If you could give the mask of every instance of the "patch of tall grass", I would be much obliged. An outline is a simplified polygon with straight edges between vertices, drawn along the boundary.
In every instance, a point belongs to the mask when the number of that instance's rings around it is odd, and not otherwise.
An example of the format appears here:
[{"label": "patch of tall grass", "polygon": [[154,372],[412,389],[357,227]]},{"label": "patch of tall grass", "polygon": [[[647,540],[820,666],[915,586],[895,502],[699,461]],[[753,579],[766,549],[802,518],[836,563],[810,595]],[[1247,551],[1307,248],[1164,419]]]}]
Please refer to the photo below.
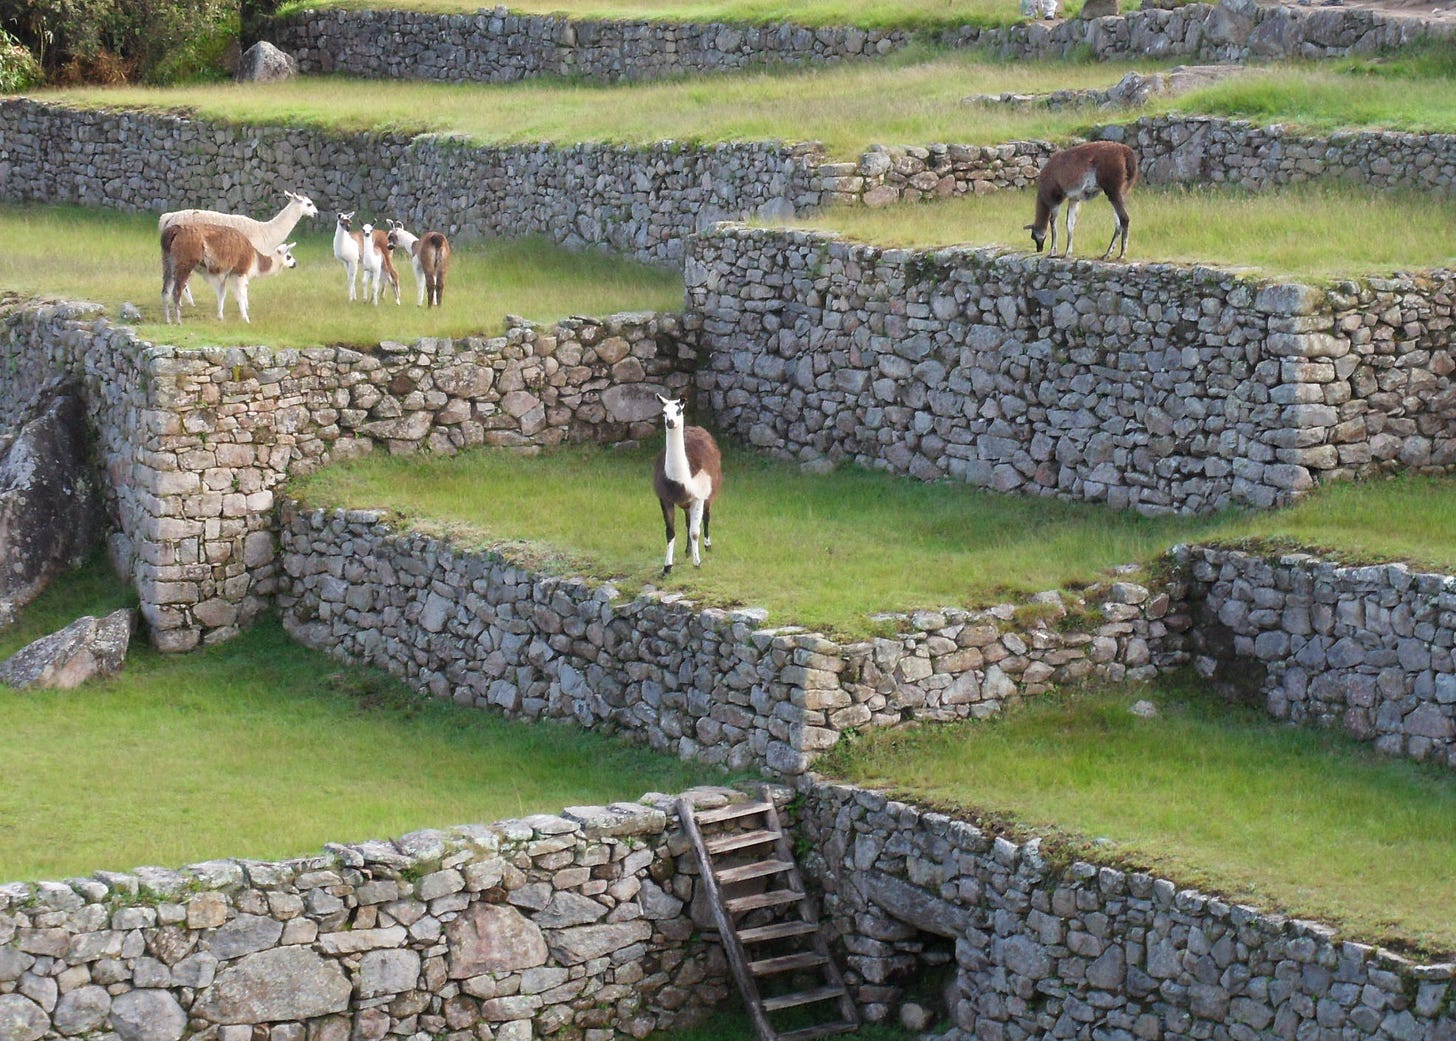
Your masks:
[{"label": "patch of tall grass", "polygon": [[[1269,276],[1322,279],[1456,265],[1456,199],[1435,193],[1381,192],[1336,184],[1294,186],[1258,193],[1204,187],[1192,188],[1138,185],[1127,199],[1131,219],[1128,261],[1209,264],[1254,269]],[[890,246],[932,247],[961,244],[1031,250],[1030,236],[1023,228],[1033,217],[1035,194],[1027,189],[886,208],[836,208],[791,224],[838,232],[855,239]],[[1100,197],[1081,206],[1075,235],[1076,257],[1099,258],[1112,236],[1116,221],[1111,207]],[[1064,221],[1059,219],[1058,249],[1064,245]]]},{"label": "patch of tall grass", "polygon": [[650,480],[656,446],[633,452],[571,447],[531,457],[482,450],[447,459],[378,456],[325,469],[299,482],[293,490],[313,504],[388,508],[419,530],[450,534],[465,544],[525,539],[516,552],[547,569],[615,579],[628,596],[644,585],[683,592],[704,605],[767,607],[772,624],[798,624],[849,637],[875,631],[870,614],[943,606],[982,606],[1044,590],[1086,585],[1110,567],[1154,557],[1174,541],[1194,539],[1214,529],[1210,519],[1157,518],[1053,500],[1003,496],[959,484],[932,485],[848,467],[822,477],[739,451],[726,452],[724,490],[712,513],[713,547],[697,571],[687,563],[685,524],[678,523],[678,564],[670,576],[660,577],[664,546],[662,521]]},{"label": "patch of tall grass", "polygon": [[292,347],[339,343],[366,344],[423,337],[501,333],[507,313],[545,322],[574,314],[603,315],[626,310],[682,310],[681,276],[595,252],[574,253],[539,239],[456,241],[442,308],[418,309],[412,271],[402,254],[396,254],[403,304],[396,305],[391,294],[377,306],[348,301],[343,267],[332,256],[332,211],[297,228],[296,268],[250,283],[251,324],[242,323],[230,292],[222,323],[215,319],[216,294],[201,275],[194,274],[190,283],[198,306],[185,309],[183,326],[162,324],[160,255],[155,217],[71,207],[0,206],[0,227],[8,246],[0,255],[0,290],[102,302],[115,315],[124,301],[138,306],[144,317],[137,330],[145,339],[182,346],[256,344]]},{"label": "patch of tall grass", "polygon": [[[276,621],[267,621],[225,644],[184,655],[162,655],[135,642],[121,674],[71,691],[16,692],[0,685],[0,763],[0,880],[59,878],[151,864],[173,867],[219,857],[281,858],[315,852],[328,842],[394,837],[418,829],[480,823],[589,803],[636,799],[646,791],[676,791],[696,783],[721,783],[721,773],[564,724],[519,722],[417,695],[380,672],[341,666],[290,641]],[[101,560],[60,581],[23,613],[18,627],[0,633],[0,657],[86,613],[100,613],[135,601]]]},{"label": "patch of tall grass", "polygon": [[990,144],[1025,138],[1065,139],[1100,117],[1093,110],[1019,110],[962,103],[967,95],[1012,91],[1036,93],[1071,87],[1112,85],[1131,65],[1116,64],[995,62],[971,52],[936,53],[920,49],[879,61],[847,63],[815,69],[773,69],[728,76],[701,76],[649,84],[601,86],[553,81],[487,85],[307,78],[269,84],[63,90],[36,94],[42,100],[89,107],[187,110],[204,119],[264,125],[308,125],[342,130],[381,129],[455,134],[481,144],[609,142],[642,145],[664,140],[713,143],[734,140],[822,141],[833,155],[852,158],[870,144],[924,144],[937,141]]},{"label": "patch of tall grass", "polygon": [[[1456,779],[1448,772],[1378,755],[1336,732],[1285,726],[1213,699],[1193,676],[1160,679],[1152,688],[1110,689],[1036,700],[996,720],[872,733],[842,745],[815,767],[827,775],[992,822],[1013,822],[1019,830],[1070,837],[1071,852],[1094,861],[1133,866],[1255,907],[1333,923],[1348,938],[1441,955],[1456,951]],[[1134,700],[1151,697],[1161,708],[1157,718],[1142,719],[1128,710]]]}]

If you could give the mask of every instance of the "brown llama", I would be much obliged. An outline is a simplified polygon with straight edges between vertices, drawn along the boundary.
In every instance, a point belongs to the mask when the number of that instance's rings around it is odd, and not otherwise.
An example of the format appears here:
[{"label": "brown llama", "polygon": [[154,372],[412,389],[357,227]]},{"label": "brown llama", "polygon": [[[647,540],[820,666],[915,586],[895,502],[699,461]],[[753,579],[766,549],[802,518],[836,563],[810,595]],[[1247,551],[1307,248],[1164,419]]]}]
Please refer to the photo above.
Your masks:
[{"label": "brown llama", "polygon": [[1068,148],[1052,155],[1038,176],[1035,222],[1024,227],[1030,230],[1038,253],[1042,250],[1050,227],[1052,256],[1056,253],[1056,216],[1063,202],[1067,201],[1065,257],[1072,253],[1074,231],[1080,203],[1104,192],[1116,213],[1117,225],[1102,259],[1107,259],[1120,234],[1121,246],[1118,259],[1125,257],[1130,222],[1124,200],[1138,178],[1138,157],[1132,149],[1120,143],[1107,141],[1094,141]]},{"label": "brown llama", "polygon": [[442,305],[443,291],[451,253],[451,248],[446,236],[439,231],[429,232],[418,238],[404,228],[402,223],[390,219],[388,243],[389,249],[402,248],[409,253],[418,291],[417,305],[425,305],[428,295],[428,307]]},{"label": "brown llama", "polygon": [[248,308],[248,281],[255,277],[265,277],[297,265],[291,251],[293,243],[281,244],[270,254],[260,253],[242,231],[229,227],[210,224],[181,224],[167,227],[161,234],[163,273],[162,299],[165,319],[170,325],[174,312],[177,323],[181,323],[181,299],[193,270],[199,270],[215,288],[217,295],[217,319],[223,320],[224,303],[229,285],[233,285],[241,318],[250,323]]},{"label": "brown llama", "polygon": [[666,428],[666,448],[656,459],[653,485],[661,506],[666,532],[666,552],[663,575],[670,573],[673,566],[675,545],[675,510],[681,507],[687,520],[691,558],[694,567],[700,567],[699,534],[704,547],[711,548],[710,529],[711,505],[722,487],[721,454],[712,436],[701,427],[686,426],[684,418],[685,404],[682,400],[672,400],[659,396]]}]

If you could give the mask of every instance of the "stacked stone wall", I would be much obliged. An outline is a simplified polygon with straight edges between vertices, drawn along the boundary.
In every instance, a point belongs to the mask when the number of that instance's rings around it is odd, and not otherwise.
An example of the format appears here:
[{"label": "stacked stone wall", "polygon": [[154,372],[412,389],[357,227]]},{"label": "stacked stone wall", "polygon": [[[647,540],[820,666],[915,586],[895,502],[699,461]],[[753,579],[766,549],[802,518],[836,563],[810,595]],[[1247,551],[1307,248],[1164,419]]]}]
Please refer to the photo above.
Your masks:
[{"label": "stacked stone wall", "polygon": [[[626,314],[602,321],[575,318],[544,329],[524,324],[497,338],[425,339],[411,345],[385,342],[369,352],[341,347],[278,350],[261,346],[183,350],[138,340],[130,330],[63,305],[23,311],[9,318],[0,358],[5,370],[75,374],[81,381],[97,432],[103,478],[116,503],[118,562],[136,585],[153,641],[162,650],[179,651],[231,636],[267,608],[277,587],[275,490],[290,476],[374,450],[451,452],[478,445],[530,449],[573,441],[630,441],[656,435],[656,392],[680,394],[689,384],[693,360],[690,340],[681,336],[676,315]],[[0,401],[24,400],[33,380],[0,383]]]},{"label": "stacked stone wall", "polygon": [[305,128],[231,126],[160,114],[75,110],[15,99],[0,101],[0,200],[70,203],[155,214],[192,206],[267,217],[281,208],[285,189],[309,195],[321,210],[320,225],[332,228],[332,211],[355,210],[466,238],[541,235],[567,247],[605,247],[618,254],[658,264],[678,261],[684,237],[716,220],[787,214],[819,201],[809,182],[823,155],[817,147],[748,142],[701,146],[666,142],[638,148],[597,144],[482,147],[454,138],[366,132],[339,135]]},{"label": "stacked stone wall", "polygon": [[296,56],[304,72],[345,72],[357,76],[451,81],[508,82],[539,76],[569,76],[597,82],[641,81],[676,75],[731,72],[768,64],[819,64],[886,55],[916,41],[954,47],[985,46],[1003,58],[1058,59],[1090,53],[1099,60],[1178,57],[1223,62],[1281,58],[1330,58],[1405,46],[1425,36],[1449,34],[1450,27],[1439,22],[1363,9],[1299,7],[1226,0],[1216,5],[1190,4],[1168,9],[1150,7],[1093,20],[1030,21],[999,28],[971,26],[918,31],[714,23],[689,24],[619,20],[576,20],[554,15],[514,14],[503,8],[456,15],[371,11],[305,11],[275,22],[268,31],[274,43]]},{"label": "stacked stone wall", "polygon": [[1198,617],[1194,635],[1199,671],[1239,695],[1260,700],[1276,718],[1338,728],[1390,754],[1456,766],[1456,578],[1416,571],[1402,563],[1348,567],[1305,554],[1266,555],[1216,547],[1180,547],[1177,555],[1189,581],[1189,608]]},{"label": "stacked stone wall", "polygon": [[[543,575],[509,557],[510,549],[468,551],[427,535],[396,531],[378,511],[311,509],[287,503],[281,532],[283,577],[278,601],[288,631],[301,642],[353,662],[377,666],[438,697],[529,719],[552,717],[610,730],[686,759],[798,777],[847,732],[908,721],[989,716],[1006,705],[1081,677],[1148,678],[1155,670],[1185,661],[1181,640],[1187,621],[1167,594],[1122,581],[1087,591],[1085,603],[1066,604],[1055,594],[1042,598],[1026,623],[1010,605],[983,612],[925,611],[904,619],[905,634],[847,644],[797,628],[765,628],[763,612],[704,609],[673,593],[624,596],[613,584]],[[1071,609],[1085,613],[1086,624],[1057,624]]]},{"label": "stacked stone wall", "polygon": [[702,332],[699,386],[724,430],[762,449],[809,464],[846,461],[930,480],[948,477],[1007,491],[1098,501],[1149,512],[1203,512],[1231,505],[1282,505],[1318,482],[1385,469],[1442,470],[1455,458],[1451,341],[1456,275],[1446,271],[1333,284],[1328,290],[1260,281],[1211,268],[1070,261],[963,248],[921,251],[864,246],[821,234],[723,227],[695,238],[686,273],[692,315]]},{"label": "stacked stone wall", "polygon": [[858,1000],[871,1019],[884,1019],[938,961],[950,952],[948,991],[953,1038],[1012,1041],[1043,1037],[1239,1041],[1263,1037],[1328,1037],[1444,1041],[1456,1034],[1452,964],[1419,964],[1377,947],[1341,938],[1329,927],[1260,911],[1180,886],[1165,877],[1078,862],[1060,866],[1043,854],[1038,841],[1022,843],[982,831],[968,823],[851,787],[816,783],[799,802],[799,839],[810,853],[805,870],[823,887],[825,918],[847,950],[847,975]]},{"label": "stacked stone wall", "polygon": [[[560,1033],[593,1041],[688,1026],[729,994],[720,945],[705,943],[691,914],[696,868],[668,803],[582,806],[490,825],[413,833],[393,841],[331,845],[320,855],[279,862],[219,859],[175,871],[149,867],[58,882],[0,884],[0,1035],[11,1041],[80,1037],[126,1038],[130,1041],[347,1041],[401,1037],[470,1041],[524,1041]],[[685,796],[708,806],[727,802],[722,789],[694,789]]]}]

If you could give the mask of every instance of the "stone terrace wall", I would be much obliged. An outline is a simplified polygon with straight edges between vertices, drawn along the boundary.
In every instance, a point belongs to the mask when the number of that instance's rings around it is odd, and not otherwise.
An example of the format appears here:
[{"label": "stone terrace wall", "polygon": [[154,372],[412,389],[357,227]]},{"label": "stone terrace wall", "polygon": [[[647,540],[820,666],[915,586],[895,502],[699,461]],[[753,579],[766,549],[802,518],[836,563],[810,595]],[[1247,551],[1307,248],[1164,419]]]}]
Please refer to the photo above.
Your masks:
[{"label": "stone terrace wall", "polygon": [[306,11],[275,22],[268,33],[275,44],[294,54],[304,72],[345,72],[359,76],[464,81],[506,82],[539,76],[566,76],[601,82],[655,79],[674,75],[729,72],[767,63],[821,63],[887,54],[918,38],[953,47],[987,46],[1003,57],[1026,59],[1064,58],[1088,50],[1099,59],[1184,56],[1209,62],[1289,57],[1326,58],[1403,46],[1425,35],[1449,33],[1449,25],[1358,9],[1304,8],[1257,4],[1250,0],[1225,0],[1217,5],[1191,4],[1170,10],[1146,9],[1087,21],[1031,22],[991,29],[972,26],[920,32],[774,24],[765,26],[573,20],[557,16],[513,14],[502,8],[469,14],[436,16],[410,12]]},{"label": "stone terrace wall", "polygon": [[[666,804],[615,803],[442,832],[416,832],[397,840],[331,846],[321,855],[280,862],[223,859],[172,872],[153,867],[57,882],[0,885],[0,1033],[9,1041],[86,1036],[148,1041],[251,1041],[346,1041],[399,1036],[465,1041],[525,1041],[559,1032],[593,1041],[687,1026],[729,993],[720,946],[704,942],[689,914],[696,868]],[[694,789],[686,797],[720,805],[728,801],[720,789]]]},{"label": "stone terrace wall", "polygon": [[1287,502],[1317,482],[1380,469],[1442,469],[1454,460],[1451,334],[1456,277],[1450,272],[1336,284],[1327,294],[1302,285],[1263,283],[1214,269],[1056,260],[965,248],[917,251],[856,245],[824,234],[721,228],[695,238],[687,267],[690,308],[703,337],[698,381],[723,429],[759,447],[802,462],[849,461],[930,480],[948,477],[1001,490],[1054,495],[1152,511],[1206,511],[1233,504],[1267,507]]},{"label": "stone terrace wall", "polygon": [[837,28],[813,29],[791,24],[761,26],[594,20],[512,13],[504,7],[467,14],[441,16],[409,11],[305,11],[274,22],[266,34],[271,42],[294,55],[305,73],[345,72],[361,77],[502,83],[543,76],[574,77],[597,82],[641,81],[691,73],[732,71],[772,63],[820,63],[885,54],[904,46],[911,34],[900,30]]},{"label": "stone terrace wall", "polygon": [[756,766],[788,777],[803,774],[843,733],[913,719],[939,720],[989,715],[1008,703],[1089,674],[1118,679],[1150,677],[1158,668],[1184,663],[1181,638],[1187,621],[1167,595],[1122,581],[1089,592],[1091,622],[1062,630],[1051,621],[1068,608],[1043,596],[1035,622],[1018,624],[1011,606],[986,612],[930,611],[914,614],[902,636],[846,645],[797,628],[763,629],[764,612],[700,609],[677,594],[645,594],[626,600],[614,585],[536,574],[508,558],[509,549],[469,551],[421,534],[396,533],[378,511],[329,511],[284,504],[281,605],[286,629],[300,642],[358,663],[378,666],[433,695],[526,718],[555,717],[618,732],[678,756],[739,769]]},{"label": "stone terrace wall", "polygon": [[1151,875],[1077,862],[1062,870],[1042,858],[1037,842],[1019,844],[956,820],[854,788],[817,784],[805,792],[799,808],[799,841],[812,851],[805,868],[824,888],[825,917],[849,951],[847,976],[868,1016],[884,1019],[931,964],[926,952],[952,956],[954,1038],[981,1041],[1019,1041],[1042,1037],[1221,1041],[1327,1037],[1445,1041],[1456,1034],[1451,998],[1456,966],[1415,964],[1384,950],[1340,939],[1328,928],[1236,905]]},{"label": "stone terrace wall", "polygon": [[346,210],[399,219],[412,227],[439,227],[461,237],[542,235],[570,247],[598,246],[654,264],[678,261],[684,236],[719,219],[790,213],[820,201],[809,183],[823,156],[817,146],[746,143],[697,146],[666,142],[640,148],[601,145],[477,147],[448,137],[366,133],[334,134],[306,129],[217,125],[174,116],[138,113],[82,112],[14,99],[0,102],[0,200],[82,204],[155,214],[184,207],[217,208],[266,218],[283,206],[283,190],[302,191],[319,205],[323,227],[333,228],[332,211]]},{"label": "stone terrace wall", "polygon": [[[656,434],[656,392],[681,393],[689,383],[693,357],[673,315],[628,314],[605,320],[571,319],[551,328],[513,327],[504,338],[423,339],[412,345],[385,343],[368,352],[339,347],[287,350],[260,347],[187,350],[150,344],[102,320],[80,320],[65,306],[25,310],[10,318],[0,350],[0,371],[78,373],[99,435],[106,480],[117,500],[117,558],[136,585],[153,641],[163,651],[180,651],[230,636],[268,606],[277,585],[275,489],[289,476],[373,450],[449,452],[471,446],[532,447],[579,441],[636,440]],[[0,382],[0,401],[29,392],[29,381]]]},{"label": "stone terrace wall", "polygon": [[1260,698],[1276,718],[1341,728],[1385,752],[1456,766],[1456,578],[1414,571],[1402,564],[1351,567],[1301,554],[1268,556],[1217,547],[1179,547],[1179,560],[1188,573],[1190,605],[1198,618],[1193,641],[1200,651],[1194,663],[1206,676],[1242,687],[1241,694]]}]

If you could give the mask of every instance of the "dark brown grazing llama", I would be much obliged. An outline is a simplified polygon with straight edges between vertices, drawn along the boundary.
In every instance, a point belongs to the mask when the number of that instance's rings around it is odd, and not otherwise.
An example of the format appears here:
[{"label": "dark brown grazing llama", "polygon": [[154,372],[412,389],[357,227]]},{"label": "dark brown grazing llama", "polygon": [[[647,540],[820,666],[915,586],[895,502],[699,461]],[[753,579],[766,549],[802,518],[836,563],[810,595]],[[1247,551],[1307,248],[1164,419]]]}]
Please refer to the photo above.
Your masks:
[{"label": "dark brown grazing llama", "polygon": [[711,505],[722,486],[721,454],[712,436],[700,427],[685,425],[683,400],[672,400],[659,396],[666,428],[666,447],[656,460],[653,485],[661,506],[666,531],[666,553],[663,574],[669,574],[673,566],[675,543],[675,509],[682,508],[688,524],[691,559],[695,568],[700,566],[699,533],[704,547],[711,548],[710,529]]},{"label": "dark brown grazing llama", "polygon": [[230,284],[235,287],[235,294],[242,319],[250,323],[248,308],[248,283],[251,278],[268,276],[297,265],[291,251],[293,243],[282,244],[270,253],[260,253],[243,232],[230,227],[210,224],[179,224],[167,227],[161,234],[163,273],[162,299],[165,319],[170,324],[175,313],[177,323],[181,323],[180,301],[192,272],[198,269],[215,288],[217,295],[217,318],[222,321],[225,297]]},{"label": "dark brown grazing llama", "polygon": [[1129,220],[1124,200],[1138,178],[1138,158],[1131,148],[1120,143],[1107,141],[1093,141],[1069,148],[1053,154],[1039,174],[1034,223],[1026,226],[1031,232],[1038,253],[1042,250],[1050,227],[1052,256],[1056,253],[1056,216],[1063,202],[1067,202],[1065,257],[1071,254],[1079,204],[1104,192],[1116,213],[1117,226],[1102,259],[1109,257],[1114,243],[1121,237],[1121,248],[1117,258],[1122,259],[1126,252]]}]

